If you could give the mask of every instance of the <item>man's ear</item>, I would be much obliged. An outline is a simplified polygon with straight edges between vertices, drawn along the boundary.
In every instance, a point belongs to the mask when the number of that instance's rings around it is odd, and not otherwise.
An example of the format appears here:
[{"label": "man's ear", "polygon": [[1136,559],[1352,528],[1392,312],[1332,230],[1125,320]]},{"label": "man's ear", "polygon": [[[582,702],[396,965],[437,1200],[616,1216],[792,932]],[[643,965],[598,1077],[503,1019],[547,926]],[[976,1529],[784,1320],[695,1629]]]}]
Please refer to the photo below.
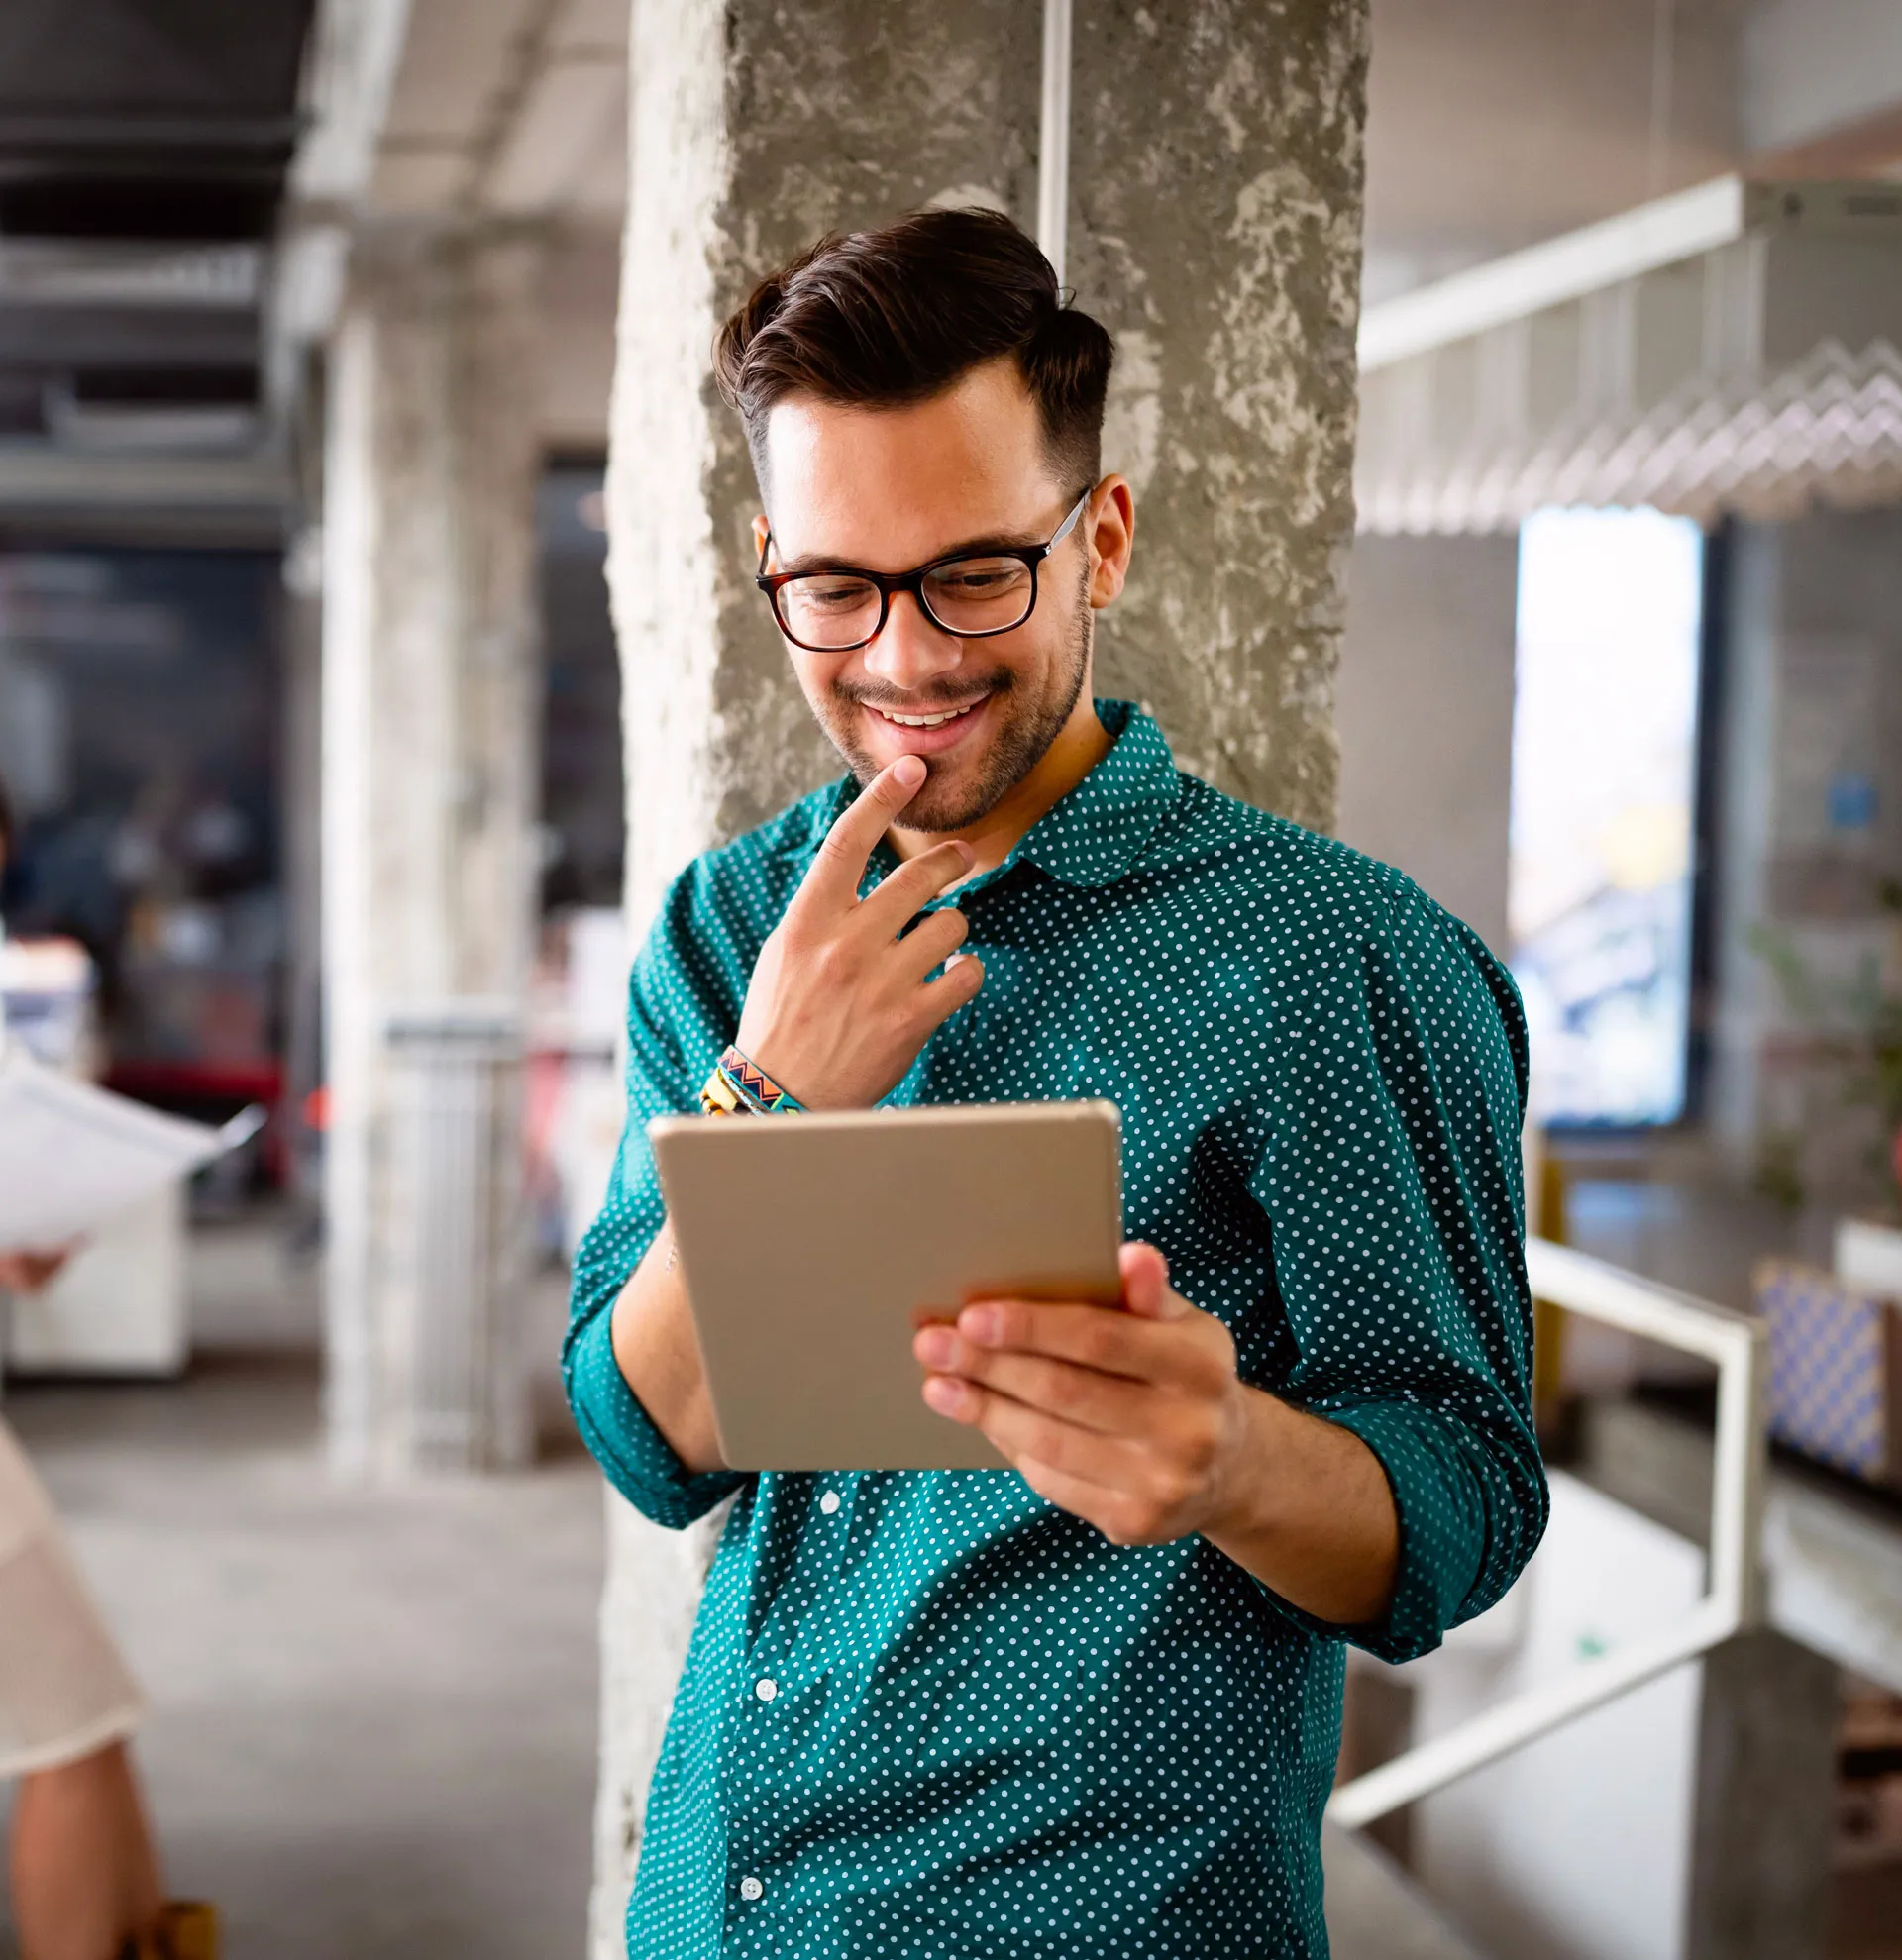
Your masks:
[{"label": "man's ear", "polygon": [[1132,487],[1124,476],[1113,472],[1104,478],[1093,493],[1092,504],[1085,518],[1086,539],[1092,555],[1088,604],[1099,610],[1118,598],[1125,581],[1132,548],[1135,523]]},{"label": "man's ear", "polygon": [[768,516],[761,512],[752,519],[751,528],[756,558],[764,553],[770,532],[770,522]]}]

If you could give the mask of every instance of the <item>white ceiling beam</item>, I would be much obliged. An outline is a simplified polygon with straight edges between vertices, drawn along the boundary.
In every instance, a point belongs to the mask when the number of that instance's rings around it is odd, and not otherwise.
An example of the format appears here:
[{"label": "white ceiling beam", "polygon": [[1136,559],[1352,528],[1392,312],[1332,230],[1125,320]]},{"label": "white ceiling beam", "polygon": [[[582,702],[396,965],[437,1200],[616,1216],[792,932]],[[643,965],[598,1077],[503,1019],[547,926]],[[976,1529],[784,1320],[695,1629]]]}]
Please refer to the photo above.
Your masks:
[{"label": "white ceiling beam", "polygon": [[1364,373],[1731,243],[1747,230],[1750,185],[1732,174],[1497,259],[1364,310],[1358,340],[1360,369]]},{"label": "white ceiling beam", "polygon": [[611,52],[626,61],[631,8],[630,0],[568,0],[551,37],[551,47],[558,57],[580,53]]},{"label": "white ceiling beam", "polygon": [[412,0],[412,17],[385,131],[385,150],[461,147],[474,157],[491,137],[496,119],[519,88],[525,65],[538,59],[553,0]]},{"label": "white ceiling beam", "polygon": [[534,78],[504,136],[479,193],[483,206],[511,215],[535,215],[573,208],[597,209],[606,201],[600,194],[604,162],[612,194],[624,183],[624,168],[612,169],[626,142],[626,84],[624,56],[555,59]]},{"label": "white ceiling beam", "polygon": [[288,175],[292,202],[349,205],[361,197],[370,181],[388,112],[409,26],[410,0],[321,0],[312,34],[302,90],[308,122]]}]

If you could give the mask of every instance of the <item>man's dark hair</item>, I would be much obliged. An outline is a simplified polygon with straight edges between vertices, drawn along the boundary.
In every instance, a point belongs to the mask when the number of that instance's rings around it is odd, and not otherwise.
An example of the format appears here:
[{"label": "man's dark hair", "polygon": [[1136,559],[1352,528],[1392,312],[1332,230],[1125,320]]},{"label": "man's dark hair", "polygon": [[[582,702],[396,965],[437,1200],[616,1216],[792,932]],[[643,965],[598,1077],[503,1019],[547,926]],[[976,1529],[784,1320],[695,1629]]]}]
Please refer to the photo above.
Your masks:
[{"label": "man's dark hair", "polygon": [[715,371],[723,395],[741,414],[763,489],[767,415],[791,394],[873,408],[906,406],[942,393],[973,367],[1003,357],[1012,358],[1039,411],[1047,454],[1066,489],[1089,488],[1100,475],[1102,423],[1114,344],[1100,322],[1064,302],[1053,267],[1035,244],[1006,216],[978,208],[916,212],[881,229],[829,236],[761,282],[715,337]]},{"label": "man's dark hair", "polygon": [[13,858],[18,836],[17,821],[4,778],[0,776],[0,876],[4,876],[5,870]]}]

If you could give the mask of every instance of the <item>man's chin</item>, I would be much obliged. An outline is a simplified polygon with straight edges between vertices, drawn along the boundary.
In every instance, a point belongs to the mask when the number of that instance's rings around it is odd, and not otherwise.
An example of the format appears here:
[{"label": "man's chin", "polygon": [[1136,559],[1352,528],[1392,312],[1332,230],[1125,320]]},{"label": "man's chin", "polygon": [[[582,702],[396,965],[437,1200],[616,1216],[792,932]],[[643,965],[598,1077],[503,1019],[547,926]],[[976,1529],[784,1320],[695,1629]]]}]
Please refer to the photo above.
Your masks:
[{"label": "man's chin", "polygon": [[[960,830],[983,819],[998,804],[1036,758],[1016,754],[1024,746],[1007,726],[1001,731],[983,730],[988,739],[980,746],[961,743],[951,754],[924,754],[928,776],[918,792],[895,818],[896,827],[914,832],[942,833]],[[886,755],[870,748],[861,740],[844,741],[836,727],[828,731],[856,780],[864,787],[898,755],[919,752],[908,743]],[[856,708],[846,710],[856,720]]]},{"label": "man's chin", "polygon": [[1081,666],[1066,701],[1032,704],[1012,685],[997,685],[968,719],[932,732],[930,740],[867,741],[865,727],[872,714],[863,703],[834,695],[820,716],[830,738],[862,786],[901,753],[922,753],[929,773],[918,792],[895,819],[896,826],[910,832],[940,835],[964,830],[984,819],[1030,774],[1060,730],[1081,684]]},{"label": "man's chin", "polygon": [[1001,801],[1010,785],[998,786],[955,780],[942,783],[929,777],[922,790],[894,818],[894,827],[910,832],[941,835],[963,830],[981,821]]},{"label": "man's chin", "polygon": [[[927,760],[927,778],[917,793],[893,819],[894,828],[919,833],[942,834],[962,830],[986,817],[1013,785],[997,779],[994,772],[985,767],[991,759],[987,753],[967,762],[949,763]],[[839,745],[851,774],[861,787],[868,785],[886,764],[862,752],[847,752]]]}]

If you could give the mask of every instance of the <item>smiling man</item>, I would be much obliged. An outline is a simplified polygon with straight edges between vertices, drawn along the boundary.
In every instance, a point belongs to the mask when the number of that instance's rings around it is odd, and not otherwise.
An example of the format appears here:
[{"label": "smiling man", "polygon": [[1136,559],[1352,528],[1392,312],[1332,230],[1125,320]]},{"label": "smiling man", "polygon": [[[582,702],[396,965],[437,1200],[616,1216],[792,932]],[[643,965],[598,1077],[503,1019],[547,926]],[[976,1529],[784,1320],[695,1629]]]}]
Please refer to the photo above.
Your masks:
[{"label": "smiling man", "polygon": [[[1136,534],[1129,484],[1099,469],[1110,338],[1061,298],[1048,262],[1004,218],[944,211],[822,245],[761,285],[719,336],[718,378],[746,425],[762,492],[758,579],[809,703],[850,774],[690,869],[673,885],[630,980],[629,1127],[603,1211],[581,1249],[566,1369],[578,1420],[612,1481],[650,1518],[679,1527],[733,1496],[652,1791],[627,1935],[630,1955],[1177,1960],[1324,1954],[1318,1832],[1337,1749],[1344,1641],[1405,1660],[1501,1596],[1540,1536],[1546,1498],[1529,1414],[1530,1333],[1518,1152],[1526,1045],[1513,984],[1475,937],[1395,873],[1179,774],[1153,720],[1090,690],[1094,615],[1120,593]],[[698,1106],[734,1119],[798,1121],[798,1109],[1107,1095],[1122,1109],[1126,1220],[1123,1305],[987,1300],[917,1337],[922,1395],[945,1416],[983,1428],[1015,1471],[749,1476],[724,1467],[643,1124]],[[959,1229],[921,1188],[916,1230]]]}]

